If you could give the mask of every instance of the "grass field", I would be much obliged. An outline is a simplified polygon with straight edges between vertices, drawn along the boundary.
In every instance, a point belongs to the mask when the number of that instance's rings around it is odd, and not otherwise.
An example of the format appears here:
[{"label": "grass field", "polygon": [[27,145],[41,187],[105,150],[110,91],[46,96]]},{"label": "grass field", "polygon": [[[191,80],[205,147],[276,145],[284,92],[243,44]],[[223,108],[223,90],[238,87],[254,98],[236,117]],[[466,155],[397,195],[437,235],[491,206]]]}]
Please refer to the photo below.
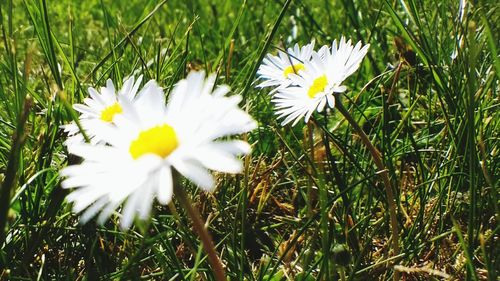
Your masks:
[{"label": "grass field", "polygon": [[[103,87],[109,77],[120,88],[124,77],[143,74],[145,82],[154,78],[168,95],[174,84],[195,69],[217,74],[217,83],[230,85],[233,93],[244,97],[240,105],[258,122],[258,128],[239,137],[252,145],[252,153],[242,158],[245,171],[236,175],[216,173],[216,191],[206,194],[186,179],[180,183],[207,224],[229,280],[500,280],[500,270],[498,177],[500,173],[499,147],[499,94],[500,60],[498,55],[500,8],[495,0],[391,1],[268,0],[60,1],[0,0],[0,280],[215,280],[215,275],[189,218],[175,196],[170,207],[155,203],[149,221],[136,220],[130,231],[119,228],[119,211],[102,225],[93,220],[83,225],[65,198],[71,191],[61,188],[60,170],[79,161],[63,145],[67,137],[61,127],[78,117],[71,105],[88,97],[87,87]],[[314,114],[311,122],[282,126],[276,116],[268,89],[259,89],[256,72],[266,54],[315,40],[317,47],[330,44],[342,36],[371,46],[359,70],[344,82],[348,90],[339,97],[346,109],[380,152],[386,172],[380,171],[358,132],[338,109]],[[387,174],[395,200],[396,229],[391,224],[390,206],[382,174]]]}]

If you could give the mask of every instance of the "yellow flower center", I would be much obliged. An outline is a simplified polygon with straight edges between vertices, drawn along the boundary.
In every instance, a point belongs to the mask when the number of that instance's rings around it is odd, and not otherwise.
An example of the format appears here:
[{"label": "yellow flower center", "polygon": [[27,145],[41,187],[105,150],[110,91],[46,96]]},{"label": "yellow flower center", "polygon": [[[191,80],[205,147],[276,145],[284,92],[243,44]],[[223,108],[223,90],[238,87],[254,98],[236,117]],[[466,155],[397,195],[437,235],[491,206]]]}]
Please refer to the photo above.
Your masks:
[{"label": "yellow flower center", "polygon": [[159,125],[144,131],[140,132],[138,136],[131,144],[129,150],[130,154],[135,160],[143,155],[148,153],[155,154],[163,158],[164,158],[171,154],[178,146],[178,140],[176,134],[174,130],[171,126],[167,124],[162,124],[164,125]]},{"label": "yellow flower center", "polygon": [[304,70],[305,68],[305,66],[303,64],[299,63],[297,64],[291,65],[285,68],[283,72],[284,77],[287,78],[291,74],[295,74],[299,72],[300,70]]},{"label": "yellow flower center", "polygon": [[101,111],[101,114],[100,119],[105,122],[112,122],[115,115],[118,114],[122,113],[122,108],[118,102],[116,102],[110,106],[106,107],[105,109]]},{"label": "yellow flower center", "polygon": [[310,98],[314,98],[318,93],[323,92],[328,83],[326,75],[322,75],[314,80],[312,85],[311,86],[308,91],[308,95]]}]

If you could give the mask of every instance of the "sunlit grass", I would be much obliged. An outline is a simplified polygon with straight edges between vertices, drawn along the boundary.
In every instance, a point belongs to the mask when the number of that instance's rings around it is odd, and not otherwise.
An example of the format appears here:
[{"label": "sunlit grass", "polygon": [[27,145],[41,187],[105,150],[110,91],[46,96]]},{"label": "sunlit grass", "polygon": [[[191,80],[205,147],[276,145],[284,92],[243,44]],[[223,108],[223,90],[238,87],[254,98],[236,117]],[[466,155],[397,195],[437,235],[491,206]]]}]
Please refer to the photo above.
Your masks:
[{"label": "sunlit grass", "polygon": [[[119,85],[126,76],[143,74],[145,82],[154,78],[167,94],[191,69],[217,73],[219,85],[225,83],[244,98],[240,105],[256,119],[260,127],[243,137],[254,147],[251,155],[244,157],[245,171],[237,176],[218,174],[215,193],[202,192],[186,180],[183,184],[208,225],[229,280],[339,280],[344,274],[346,280],[391,279],[396,269],[408,280],[439,280],[446,279],[497,280],[500,266],[498,190],[498,82],[500,67],[498,55],[499,11],[495,1],[325,1],[321,0],[271,1],[51,1],[1,1],[0,5],[0,227],[4,227],[0,257],[0,280],[103,279],[215,280],[209,264],[186,213],[155,203],[150,223],[137,221],[130,231],[121,231],[117,215],[101,226],[92,221],[82,226],[65,198],[67,191],[60,188],[59,169],[80,162],[63,146],[66,136],[60,126],[77,118],[70,105],[83,102],[88,87],[101,87],[109,77]],[[255,88],[256,72],[265,54],[315,40],[319,47],[343,36],[371,45],[360,69],[344,82],[348,89],[341,99],[346,108],[381,153],[396,199],[399,234],[399,256],[391,256],[391,229],[386,194],[377,167],[357,133],[338,110],[315,114],[307,126],[281,126],[274,113],[267,90]]]}]

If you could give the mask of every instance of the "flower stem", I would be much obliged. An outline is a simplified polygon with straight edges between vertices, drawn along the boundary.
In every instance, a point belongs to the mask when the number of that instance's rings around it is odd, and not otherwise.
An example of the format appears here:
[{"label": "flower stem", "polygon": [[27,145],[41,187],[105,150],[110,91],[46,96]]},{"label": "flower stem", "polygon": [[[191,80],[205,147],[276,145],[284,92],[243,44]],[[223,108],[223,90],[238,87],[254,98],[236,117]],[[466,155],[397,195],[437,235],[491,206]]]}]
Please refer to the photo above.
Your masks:
[{"label": "flower stem", "polygon": [[[399,234],[396,210],[396,206],[392,187],[391,182],[389,178],[387,169],[383,165],[381,154],[378,150],[372,143],[368,137],[362,129],[358,124],[352,117],[348,111],[343,105],[340,99],[336,96],[336,107],[358,134],[365,145],[368,149],[379,171],[378,173],[382,179],[384,184],[386,194],[388,203],[391,226],[392,234],[392,244],[393,256],[397,256],[399,253]],[[397,272],[394,272],[395,280],[399,279]]]},{"label": "flower stem", "polygon": [[205,223],[203,221],[199,212],[193,205],[191,201],[185,192],[178,184],[174,184],[174,193],[178,201],[181,205],[187,212],[193,222],[193,226],[195,230],[199,236],[202,242],[204,249],[208,256],[208,260],[212,268],[217,281],[226,281],[225,273],[220,259],[219,258],[212,240],[210,235],[208,231],[205,227]]}]

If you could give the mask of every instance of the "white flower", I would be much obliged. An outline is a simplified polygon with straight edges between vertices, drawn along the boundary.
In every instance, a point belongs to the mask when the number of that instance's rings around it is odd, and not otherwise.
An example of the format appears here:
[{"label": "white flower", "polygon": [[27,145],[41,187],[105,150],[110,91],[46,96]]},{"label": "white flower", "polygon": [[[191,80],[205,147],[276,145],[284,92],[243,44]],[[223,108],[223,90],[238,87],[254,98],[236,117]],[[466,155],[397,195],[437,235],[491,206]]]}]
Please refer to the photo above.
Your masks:
[{"label": "white flower", "polygon": [[297,43],[293,48],[288,48],[287,52],[278,51],[278,56],[274,56],[269,54],[265,57],[257,73],[260,79],[266,80],[257,86],[259,87],[271,87],[278,86],[278,88],[289,86],[293,81],[289,79],[290,74],[299,73],[304,70],[305,63],[310,60],[314,47],[314,41],[309,44],[305,45],[301,49]]},{"label": "white flower", "polygon": [[229,92],[229,86],[221,86],[214,89],[215,76],[211,75],[205,80],[204,72],[193,72],[185,79],[180,81],[171,92],[169,102],[166,106],[163,92],[153,91],[142,91],[133,102],[124,97],[120,99],[124,113],[114,118],[114,126],[100,136],[108,145],[75,144],[67,148],[70,152],[83,158],[81,165],[68,166],[60,172],[62,176],[67,178],[61,183],[64,188],[77,188],[66,198],[74,204],[74,212],[84,212],[80,221],[86,221],[100,212],[97,222],[102,223],[124,202],[120,224],[123,229],[129,228],[136,214],[142,219],[148,218],[155,196],[161,204],[168,204],[171,200],[173,192],[172,168],[206,191],[212,191],[215,185],[213,177],[207,169],[232,173],[236,173],[242,170],[241,161],[235,156],[249,153],[251,147],[245,142],[237,140],[218,139],[249,131],[255,128],[256,124],[250,116],[238,107],[241,97],[237,95],[229,97],[224,96]]},{"label": "white flower", "polygon": [[304,65],[304,70],[297,74],[290,74],[289,77],[292,82],[290,87],[278,89],[278,93],[275,94],[272,101],[276,104],[277,109],[276,113],[280,118],[284,118],[281,125],[285,125],[293,121],[294,126],[302,117],[307,122],[315,110],[321,112],[327,103],[332,109],[335,105],[334,93],[340,93],[345,91],[346,87],[341,84],[344,80],[358,69],[362,60],[367,53],[369,45],[362,46],[360,41],[354,47],[350,40],[346,42],[343,36],[338,45],[336,39],[332,44],[331,49],[322,48],[318,53],[313,53],[311,61],[306,61]]},{"label": "white flower", "polygon": [[[123,109],[118,99],[121,98],[131,102],[135,97],[143,77],[140,75],[136,82],[133,76],[124,81],[123,86],[117,94],[112,80],[108,79],[106,83],[106,87],[102,87],[99,92],[91,86],[88,90],[90,97],[84,99],[84,104],[74,104],[73,108],[81,113],[79,120],[82,127],[92,143],[95,144],[103,141],[98,136],[100,131],[108,129],[112,125],[115,116],[122,114]],[[84,142],[84,138],[75,122],[62,126],[62,127],[69,137],[65,144],[80,143]],[[153,81],[149,81],[141,91],[157,91],[162,92],[161,88]]]}]

